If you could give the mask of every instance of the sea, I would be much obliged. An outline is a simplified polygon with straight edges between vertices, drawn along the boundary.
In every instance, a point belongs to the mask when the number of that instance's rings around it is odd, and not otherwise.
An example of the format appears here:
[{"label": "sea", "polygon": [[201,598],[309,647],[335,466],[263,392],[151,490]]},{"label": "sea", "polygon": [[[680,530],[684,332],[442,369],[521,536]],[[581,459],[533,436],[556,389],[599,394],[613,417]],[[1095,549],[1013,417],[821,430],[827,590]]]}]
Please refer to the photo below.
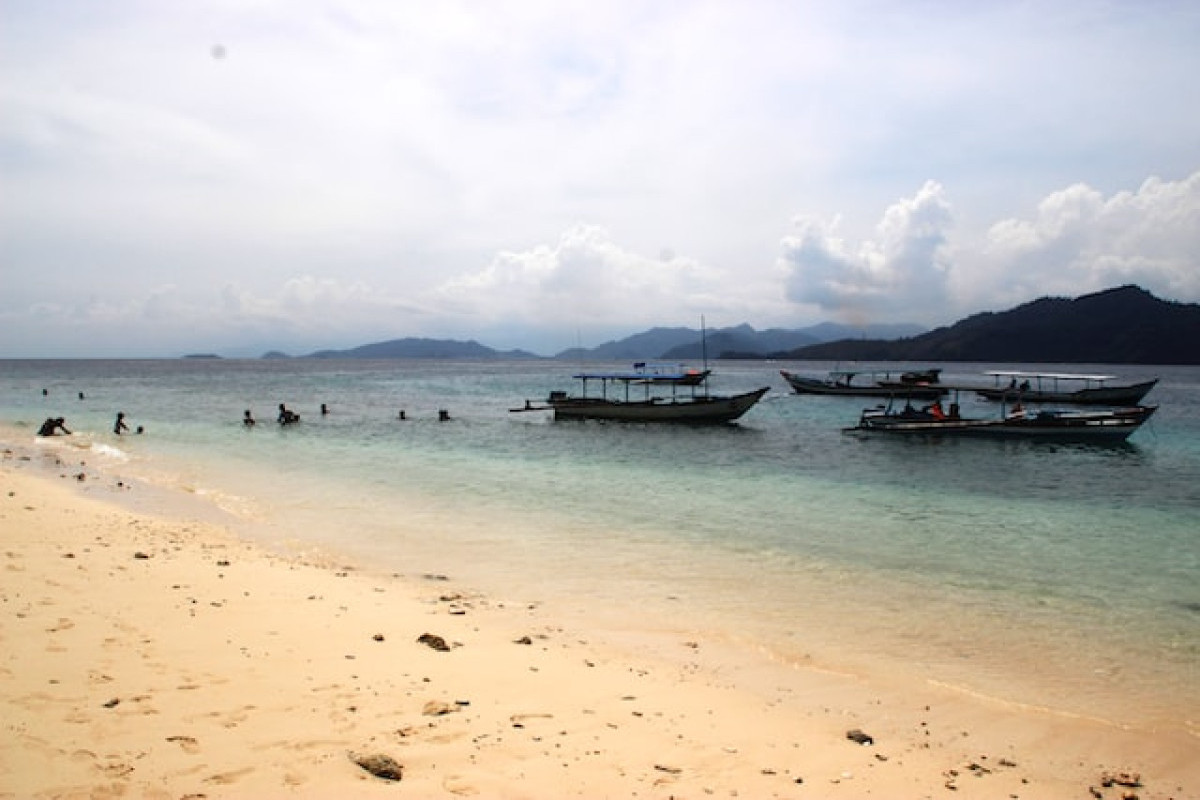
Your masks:
[{"label": "sea", "polygon": [[[772,391],[735,425],[704,428],[594,422],[553,422],[548,412],[513,412],[557,389],[571,389],[581,364],[550,360],[486,361],[189,358],[154,360],[0,360],[0,434],[4,447],[51,474],[87,477],[71,483],[143,511],[205,516],[281,551],[335,553],[349,562],[414,578],[439,576],[492,597],[549,606],[561,617],[621,636],[712,637],[785,666],[825,668],[868,677],[906,676],[1019,706],[1200,735],[1200,366],[1037,365],[1040,371],[1111,373],[1125,380],[1160,379],[1145,402],[1160,406],[1156,415],[1124,444],[875,438],[845,433],[875,400],[793,394],[778,370],[821,375],[846,363],[714,361],[710,391],[729,394],[768,385]],[[984,370],[1031,368],[1012,364],[921,364],[893,368],[941,366],[946,383],[984,383]],[[998,406],[966,393],[960,399],[964,415],[996,415]],[[73,436],[38,438],[44,418],[63,416]],[[274,422],[281,403],[301,416],[295,425]],[[116,412],[125,412],[130,434],[112,433]],[[621,369],[629,364],[588,364],[587,369]],[[248,409],[259,424],[242,424]]]}]

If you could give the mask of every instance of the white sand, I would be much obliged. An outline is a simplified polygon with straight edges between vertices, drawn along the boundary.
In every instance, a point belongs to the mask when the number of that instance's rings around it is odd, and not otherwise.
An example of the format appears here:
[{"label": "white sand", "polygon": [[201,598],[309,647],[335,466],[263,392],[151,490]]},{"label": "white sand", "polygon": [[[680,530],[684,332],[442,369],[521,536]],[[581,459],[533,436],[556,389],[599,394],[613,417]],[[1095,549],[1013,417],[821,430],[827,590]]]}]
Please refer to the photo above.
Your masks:
[{"label": "white sand", "polygon": [[[1200,798],[1200,740],[1186,729],[1140,730],[999,703],[900,675],[891,681],[781,664],[720,641],[676,640],[649,631],[616,644],[580,626],[564,630],[553,609],[476,595],[453,580],[416,575],[376,576],[334,558],[285,558],[238,539],[217,525],[136,515],[108,498],[140,489],[78,480],[42,475],[10,448],[0,469],[0,529],[3,576],[0,593],[0,797],[499,797],[1087,798],[1091,787],[1103,798]],[[404,767],[399,784],[371,776],[349,754],[386,754]],[[1137,772],[1144,786],[1100,785],[1105,773]],[[444,638],[451,650],[442,653],[416,640],[427,632]],[[846,739],[847,730],[862,729],[875,739],[870,747]]]}]

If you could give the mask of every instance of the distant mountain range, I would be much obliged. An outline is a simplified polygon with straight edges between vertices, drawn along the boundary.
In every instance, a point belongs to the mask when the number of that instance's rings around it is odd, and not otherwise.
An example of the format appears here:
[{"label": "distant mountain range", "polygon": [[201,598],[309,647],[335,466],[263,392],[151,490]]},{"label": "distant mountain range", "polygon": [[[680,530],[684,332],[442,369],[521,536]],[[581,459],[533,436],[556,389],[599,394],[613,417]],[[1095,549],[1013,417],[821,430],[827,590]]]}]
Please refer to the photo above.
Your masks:
[{"label": "distant mountain range", "polygon": [[[701,358],[706,347],[709,355],[716,358],[724,351],[736,351],[760,358],[772,352],[854,336],[884,339],[920,333],[926,329],[913,325],[878,325],[859,328],[831,323],[822,324],[795,330],[773,329],[758,331],[747,324],[706,332],[689,328],[656,328],[592,348],[572,348],[559,353],[552,358],[566,360],[630,361],[643,360],[692,360]],[[542,358],[524,350],[498,351],[477,342],[410,337],[365,345],[343,350],[323,350],[308,354],[306,358],[351,358],[374,359],[404,358],[513,360]],[[270,359],[291,357],[279,351],[271,351],[261,357]]]},{"label": "distant mountain range", "polygon": [[1129,285],[1071,299],[1042,298],[1004,312],[979,313],[952,325],[915,336],[893,340],[841,340],[776,352],[768,357],[792,360],[954,361],[1044,363],[1200,364],[1200,305],[1165,301],[1136,286]]},{"label": "distant mountain range", "polygon": [[860,328],[829,323],[822,324],[801,329],[771,329],[759,331],[747,324],[704,332],[689,328],[656,328],[619,340],[608,342],[593,348],[573,348],[558,353],[554,358],[565,360],[603,360],[608,361],[635,360],[697,360],[706,353],[712,358],[727,352],[749,353],[753,357],[763,357],[770,353],[851,337],[866,336],[877,339],[887,339],[921,333],[926,329],[913,325],[877,325]]},{"label": "distant mountain range", "polygon": [[[749,359],[871,361],[971,361],[976,362],[1200,364],[1200,305],[1164,301],[1135,286],[1124,286],[1072,299],[1042,298],[1006,311],[975,314],[950,326],[928,331],[913,325],[881,325],[856,327],[825,323],[800,329],[771,329],[759,331],[747,324],[705,332],[687,328],[656,328],[592,348],[570,348],[553,357],[564,360],[637,361],[641,360],[694,361],[704,357]],[[541,356],[522,350],[497,351],[478,342],[419,338],[404,338],[342,350],[324,350],[309,354],[309,358],[537,359]],[[270,352],[263,358],[288,358],[284,353]]]}]

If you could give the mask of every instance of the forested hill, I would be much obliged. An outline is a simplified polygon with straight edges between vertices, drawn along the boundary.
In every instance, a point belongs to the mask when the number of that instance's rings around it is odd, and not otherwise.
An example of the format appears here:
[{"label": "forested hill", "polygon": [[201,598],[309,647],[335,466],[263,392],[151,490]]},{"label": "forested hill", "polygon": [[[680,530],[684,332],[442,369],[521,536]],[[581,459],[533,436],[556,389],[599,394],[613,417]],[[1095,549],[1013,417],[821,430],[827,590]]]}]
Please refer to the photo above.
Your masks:
[{"label": "forested hill", "polygon": [[1042,298],[1003,312],[981,313],[918,336],[894,340],[843,340],[818,344],[771,355],[774,359],[1015,362],[1026,363],[1103,363],[1200,364],[1200,305],[1165,301],[1136,286],[1124,286],[1072,299]]}]

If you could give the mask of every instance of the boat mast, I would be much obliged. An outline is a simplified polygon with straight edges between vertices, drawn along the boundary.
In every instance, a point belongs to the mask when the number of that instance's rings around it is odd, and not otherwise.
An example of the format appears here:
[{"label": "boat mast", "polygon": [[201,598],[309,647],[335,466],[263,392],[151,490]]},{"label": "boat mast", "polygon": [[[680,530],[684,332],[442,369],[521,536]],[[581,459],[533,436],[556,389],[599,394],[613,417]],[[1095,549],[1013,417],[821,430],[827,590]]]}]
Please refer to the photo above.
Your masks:
[{"label": "boat mast", "polygon": [[705,376],[702,381],[705,397],[708,393],[707,373],[708,371],[707,357],[706,336],[705,319],[703,313],[701,316],[701,334],[702,356],[702,369],[704,370]]}]

